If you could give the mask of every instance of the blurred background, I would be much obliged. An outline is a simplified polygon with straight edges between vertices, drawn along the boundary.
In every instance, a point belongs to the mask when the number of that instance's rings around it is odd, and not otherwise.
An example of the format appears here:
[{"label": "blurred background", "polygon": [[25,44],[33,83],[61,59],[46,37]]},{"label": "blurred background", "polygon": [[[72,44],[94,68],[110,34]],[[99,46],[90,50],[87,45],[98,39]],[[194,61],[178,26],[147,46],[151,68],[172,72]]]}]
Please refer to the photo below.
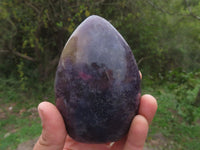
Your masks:
[{"label": "blurred background", "polygon": [[158,101],[158,111],[151,125],[148,137],[146,143],[146,148],[159,149],[169,149],[180,150],[185,149],[189,150],[200,149],[200,0],[170,0],[166,1],[156,0],[1,0],[0,3],[0,107],[0,149],[5,150],[13,150],[17,148],[19,144],[36,138],[40,135],[41,129],[40,120],[37,113],[37,105],[42,101],[49,101],[55,104],[54,87],[54,83],[55,71],[63,48],[69,37],[77,26],[87,17],[94,14],[101,16],[111,22],[127,41],[131,48],[143,75],[142,88],[142,94],[149,93],[156,97]]}]

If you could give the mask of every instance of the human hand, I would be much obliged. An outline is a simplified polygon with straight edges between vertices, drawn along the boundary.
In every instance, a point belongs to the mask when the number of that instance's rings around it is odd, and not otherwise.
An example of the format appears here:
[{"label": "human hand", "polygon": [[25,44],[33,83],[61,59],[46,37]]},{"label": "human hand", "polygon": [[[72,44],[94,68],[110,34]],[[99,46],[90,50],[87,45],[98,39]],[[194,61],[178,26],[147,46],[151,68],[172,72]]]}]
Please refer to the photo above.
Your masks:
[{"label": "human hand", "polygon": [[140,105],[138,115],[135,116],[131,124],[129,132],[126,137],[123,138],[119,141],[113,143],[99,144],[90,144],[80,143],[72,139],[67,133],[63,119],[57,108],[52,104],[48,102],[43,102],[39,104],[38,109],[40,117],[42,122],[42,126],[43,128],[42,133],[39,139],[35,145],[33,150],[142,150],[148,133],[148,129],[157,109],[157,104],[156,100],[153,96],[149,95],[143,95],[140,100]]},{"label": "human hand", "polygon": [[157,108],[157,103],[155,98],[150,95],[145,95],[141,97],[139,112],[139,114],[135,116],[132,122],[128,135],[119,141],[116,142],[111,144],[112,143],[102,144],[86,144],[77,142],[68,136],[62,116],[54,105],[48,102],[43,102],[39,104],[38,109],[40,117],[42,121],[42,126],[43,128],[42,133],[39,139],[35,145],[34,150],[142,150],[147,136],[149,124],[150,124],[153,118]]}]

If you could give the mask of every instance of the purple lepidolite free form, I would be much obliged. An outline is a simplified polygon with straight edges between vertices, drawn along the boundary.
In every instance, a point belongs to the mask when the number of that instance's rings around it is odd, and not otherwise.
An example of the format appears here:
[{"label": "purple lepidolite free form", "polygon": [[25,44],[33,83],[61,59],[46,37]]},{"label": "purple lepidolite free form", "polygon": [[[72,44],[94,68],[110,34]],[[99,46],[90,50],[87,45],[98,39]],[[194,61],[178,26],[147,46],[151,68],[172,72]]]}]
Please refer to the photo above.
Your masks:
[{"label": "purple lepidolite free form", "polygon": [[76,141],[87,143],[105,143],[119,140],[127,134],[132,120],[137,113],[139,105],[140,93],[140,77],[138,68],[135,59],[129,46],[117,30],[107,21],[101,17],[93,15],[89,17],[81,23],[73,33],[66,44],[62,52],[57,69],[55,83],[56,106],[62,115],[65,123],[68,134]]}]

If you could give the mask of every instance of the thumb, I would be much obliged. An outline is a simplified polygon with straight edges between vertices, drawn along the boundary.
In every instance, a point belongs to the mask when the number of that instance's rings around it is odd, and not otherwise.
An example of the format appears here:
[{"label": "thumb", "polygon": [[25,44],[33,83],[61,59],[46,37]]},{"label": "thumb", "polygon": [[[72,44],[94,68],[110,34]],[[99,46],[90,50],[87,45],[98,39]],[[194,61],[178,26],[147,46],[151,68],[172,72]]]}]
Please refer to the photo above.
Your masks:
[{"label": "thumb", "polygon": [[33,150],[62,150],[64,146],[65,140],[67,134],[65,126],[63,119],[61,115],[57,109],[54,105],[48,102],[43,102],[39,104],[38,109],[39,115],[41,119],[42,123],[42,133],[34,147]]}]

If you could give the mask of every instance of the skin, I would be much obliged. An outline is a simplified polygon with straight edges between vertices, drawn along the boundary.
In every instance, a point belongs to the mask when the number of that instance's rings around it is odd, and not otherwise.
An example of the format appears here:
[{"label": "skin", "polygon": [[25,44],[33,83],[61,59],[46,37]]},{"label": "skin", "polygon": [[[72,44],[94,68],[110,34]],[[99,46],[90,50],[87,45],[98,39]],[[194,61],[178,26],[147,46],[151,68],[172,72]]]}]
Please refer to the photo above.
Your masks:
[{"label": "skin", "polygon": [[[123,138],[119,141],[113,143],[97,144],[90,144],[80,143],[75,141],[71,138],[68,136],[63,119],[57,108],[52,104],[48,102],[43,102],[39,104],[38,109],[39,115],[41,119],[42,123],[42,127],[43,127],[41,136],[40,137],[35,145],[33,150],[141,150],[143,149],[148,132],[148,129],[151,122],[152,121],[157,109],[157,102],[155,98],[152,96],[147,94],[142,96],[140,102],[140,106],[138,115],[135,116],[131,124],[131,126],[129,132],[126,137]],[[140,72],[141,77],[142,79],[142,76]]]}]

